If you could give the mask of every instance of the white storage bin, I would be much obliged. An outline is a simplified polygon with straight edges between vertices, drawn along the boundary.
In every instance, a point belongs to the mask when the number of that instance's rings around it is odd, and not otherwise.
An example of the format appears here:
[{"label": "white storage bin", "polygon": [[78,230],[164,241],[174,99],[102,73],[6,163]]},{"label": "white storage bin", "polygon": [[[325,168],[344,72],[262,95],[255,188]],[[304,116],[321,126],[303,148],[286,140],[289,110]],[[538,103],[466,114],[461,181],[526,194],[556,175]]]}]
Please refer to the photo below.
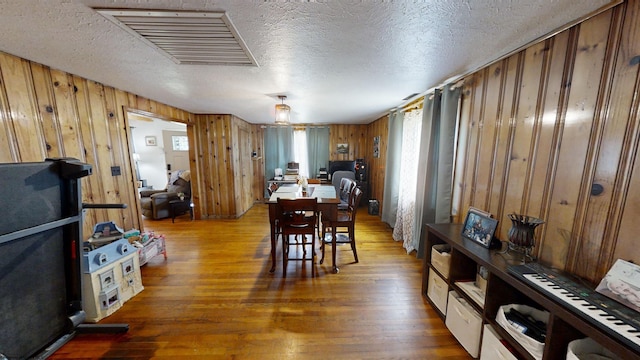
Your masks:
[{"label": "white storage bin", "polygon": [[448,296],[447,313],[445,323],[447,327],[469,354],[474,358],[478,357],[480,341],[480,337],[482,326],[482,320],[480,314],[458,294],[454,291],[450,291]]},{"label": "white storage bin", "polygon": [[486,324],[483,331],[481,351],[480,360],[517,360],[516,356],[515,356],[502,344],[501,339],[495,331],[491,325]]},{"label": "white storage bin", "polygon": [[571,341],[568,346],[566,360],[602,360],[606,359],[617,360],[623,360],[590,338],[585,338]]},{"label": "white storage bin", "polygon": [[445,278],[449,278],[449,274],[451,259],[451,249],[450,245],[444,244],[440,244],[432,246],[431,259],[431,265],[442,274]]},{"label": "white storage bin", "polygon": [[445,280],[442,279],[436,272],[429,269],[428,285],[427,294],[429,298],[434,304],[442,313],[446,315],[447,308],[448,286]]},{"label": "white storage bin", "polygon": [[503,328],[536,359],[542,359],[543,352],[545,343],[541,343],[530,337],[524,334],[514,326],[507,320],[505,315],[509,310],[513,308],[525,315],[529,315],[538,320],[548,324],[549,312],[539,310],[525,305],[513,304],[500,306],[496,319],[497,323]]}]

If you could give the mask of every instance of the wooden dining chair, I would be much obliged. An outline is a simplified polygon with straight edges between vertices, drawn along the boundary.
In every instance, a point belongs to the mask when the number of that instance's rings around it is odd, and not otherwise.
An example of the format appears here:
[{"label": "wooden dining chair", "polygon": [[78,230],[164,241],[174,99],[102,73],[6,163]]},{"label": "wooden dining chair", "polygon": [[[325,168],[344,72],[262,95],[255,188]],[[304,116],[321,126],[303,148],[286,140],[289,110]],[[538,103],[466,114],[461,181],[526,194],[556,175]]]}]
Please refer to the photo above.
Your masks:
[{"label": "wooden dining chair", "polygon": [[268,185],[267,189],[268,195],[271,196],[278,188],[279,187],[277,183],[273,182],[272,182]]},{"label": "wooden dining chair", "polygon": [[[322,184],[321,180],[319,179],[314,178],[310,178],[306,180],[308,184],[318,185]],[[320,227],[320,217],[318,217],[316,226],[318,237],[319,239],[321,234]]]},{"label": "wooden dining chair", "polygon": [[[316,276],[314,262],[316,238],[316,228],[318,212],[316,198],[290,199],[277,198],[280,209],[278,223],[282,237],[283,251],[283,276],[286,276],[287,265],[289,260],[302,261],[310,261],[311,265],[312,277]],[[298,257],[290,257],[290,251],[292,246],[302,247],[302,256]],[[307,251],[307,247],[310,247],[310,251]]]},{"label": "wooden dining chair", "polygon": [[353,186],[355,186],[355,173],[352,171],[335,171],[332,176],[332,184],[335,188],[336,192],[341,200],[341,204],[339,205],[339,209],[346,209],[348,204],[348,194],[350,194]]},{"label": "wooden dining chair", "polygon": [[325,255],[325,244],[331,244],[332,240],[331,236],[327,236],[327,234],[331,235],[331,232],[327,232],[327,230],[331,231],[332,228],[336,227],[336,244],[350,244],[352,251],[354,255],[355,263],[359,262],[356,248],[355,229],[355,225],[357,210],[363,194],[362,190],[356,187],[352,189],[353,194],[348,198],[350,198],[348,206],[346,210],[339,210],[336,219],[333,220],[322,218],[322,225],[321,248],[322,256],[320,262],[322,265]]},{"label": "wooden dining chair", "polygon": [[338,196],[340,200],[340,204],[338,206],[338,210],[347,210],[354,189],[357,185],[356,181],[352,179],[347,177],[343,177],[340,182],[339,187],[336,191]]}]

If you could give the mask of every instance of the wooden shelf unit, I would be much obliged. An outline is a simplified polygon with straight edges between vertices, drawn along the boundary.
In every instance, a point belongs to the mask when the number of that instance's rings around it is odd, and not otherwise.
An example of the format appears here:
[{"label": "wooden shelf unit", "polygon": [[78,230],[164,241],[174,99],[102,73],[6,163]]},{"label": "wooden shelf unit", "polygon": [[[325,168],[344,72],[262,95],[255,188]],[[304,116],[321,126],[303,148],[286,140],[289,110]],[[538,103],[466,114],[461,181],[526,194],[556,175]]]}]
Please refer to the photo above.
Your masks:
[{"label": "wooden shelf unit", "polygon": [[[602,330],[583,319],[568,307],[519,280],[507,272],[507,266],[521,264],[521,258],[516,255],[503,254],[499,251],[487,249],[472,241],[461,236],[462,224],[428,224],[425,230],[425,245],[424,249],[422,294],[430,304],[435,305],[427,295],[429,271],[436,272],[446,283],[450,290],[455,290],[482,315],[483,323],[492,325],[498,334],[510,344],[516,352],[516,357],[524,359],[534,359],[513,337],[496,322],[496,316],[500,307],[509,304],[521,304],[550,312],[550,316],[547,326],[547,333],[543,356],[544,360],[565,359],[569,341],[588,337],[624,359],[640,358],[640,354]],[[478,266],[484,266],[488,271],[487,286],[484,307],[478,305],[454,284],[455,282],[475,279]],[[451,248],[451,261],[448,279],[431,266],[432,247],[439,244],[448,244]],[[434,310],[445,320],[446,315],[433,306]]]}]

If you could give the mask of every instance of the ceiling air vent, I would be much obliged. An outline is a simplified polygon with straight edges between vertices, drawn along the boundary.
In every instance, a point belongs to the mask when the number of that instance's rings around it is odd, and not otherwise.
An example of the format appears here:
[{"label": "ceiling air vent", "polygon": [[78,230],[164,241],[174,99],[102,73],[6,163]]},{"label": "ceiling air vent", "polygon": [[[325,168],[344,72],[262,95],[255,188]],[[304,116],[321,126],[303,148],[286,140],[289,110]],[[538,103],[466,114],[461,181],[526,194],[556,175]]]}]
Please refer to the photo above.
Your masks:
[{"label": "ceiling air vent", "polygon": [[230,20],[224,12],[188,12],[182,11],[148,10],[94,9],[99,13],[170,58],[178,64],[229,65],[243,65],[254,66],[258,65]]}]

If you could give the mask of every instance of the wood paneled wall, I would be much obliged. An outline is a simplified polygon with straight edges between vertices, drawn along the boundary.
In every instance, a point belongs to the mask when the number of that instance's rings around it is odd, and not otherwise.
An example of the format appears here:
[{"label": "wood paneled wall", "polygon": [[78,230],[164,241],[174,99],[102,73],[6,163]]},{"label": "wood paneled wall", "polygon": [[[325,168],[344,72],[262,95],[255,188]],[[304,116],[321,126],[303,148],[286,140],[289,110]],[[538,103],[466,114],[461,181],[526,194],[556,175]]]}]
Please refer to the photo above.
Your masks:
[{"label": "wood paneled wall", "polygon": [[232,130],[233,148],[233,162],[235,205],[236,203],[235,215],[238,217],[242,215],[252,207],[254,202],[253,185],[253,170],[254,162],[252,159],[252,126],[244,120],[234,116],[232,124]]},{"label": "wood paneled wall", "polygon": [[258,144],[253,143],[258,137],[259,127],[250,124],[232,115],[195,115],[195,147],[197,151],[197,172],[201,180],[199,184],[200,189],[195,200],[202,218],[231,218],[238,217],[245,213],[261,195],[256,195],[257,190],[262,195],[256,184],[255,176],[263,176],[263,170],[255,168],[261,166],[259,161],[254,161],[250,154],[256,146],[260,149],[262,142],[261,138]]},{"label": "wood paneled wall", "polygon": [[255,152],[255,156],[252,156],[253,166],[253,177],[252,190],[254,203],[264,201],[265,185],[265,162],[263,148],[264,150],[264,128],[260,125],[251,124],[251,132],[252,152]]},{"label": "wood paneled wall", "polygon": [[[87,209],[83,229],[86,236],[92,234],[94,223],[112,220],[125,229],[140,228],[141,218],[134,179],[127,121],[124,108],[133,108],[189,123],[190,113],[85,79],[10,55],[0,51],[0,162],[39,162],[46,158],[67,157],[76,158],[93,166],[93,174],[82,179],[83,203],[124,203],[129,206],[125,209]],[[121,175],[111,176],[112,166],[120,166]],[[2,204],[6,206],[21,206],[21,204]]]},{"label": "wood paneled wall", "polygon": [[[330,152],[329,157],[329,161],[340,160],[354,160],[360,158],[365,158],[368,162],[372,157],[372,151],[367,147],[368,131],[368,125],[361,125],[353,124],[351,125],[330,125],[330,139],[329,148]],[[348,153],[344,154],[337,153],[337,144],[342,144],[345,143],[349,145]]]},{"label": "wood paneled wall", "polygon": [[[387,146],[389,127],[389,121],[388,116],[384,116],[368,125],[367,148],[367,155],[366,157],[368,165],[369,195],[370,199],[378,199],[381,210],[382,207],[384,188],[386,164],[387,152]],[[379,158],[373,158],[373,141],[374,137],[379,137]]]},{"label": "wood paneled wall", "polygon": [[455,190],[461,196],[453,211],[461,222],[469,205],[487,210],[500,220],[498,236],[505,241],[511,224],[506,214],[517,213],[539,217],[546,223],[537,230],[539,242],[535,250],[541,261],[570,271],[593,281],[599,280],[618,257],[640,263],[640,250],[637,246],[635,223],[640,215],[640,166],[637,160],[640,139],[639,92],[640,36],[640,1],[631,0],[477,72],[465,79],[462,108],[462,124],[459,141],[460,156],[456,168]]}]

